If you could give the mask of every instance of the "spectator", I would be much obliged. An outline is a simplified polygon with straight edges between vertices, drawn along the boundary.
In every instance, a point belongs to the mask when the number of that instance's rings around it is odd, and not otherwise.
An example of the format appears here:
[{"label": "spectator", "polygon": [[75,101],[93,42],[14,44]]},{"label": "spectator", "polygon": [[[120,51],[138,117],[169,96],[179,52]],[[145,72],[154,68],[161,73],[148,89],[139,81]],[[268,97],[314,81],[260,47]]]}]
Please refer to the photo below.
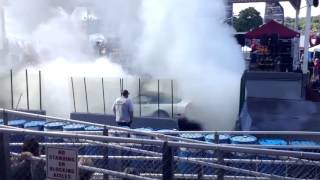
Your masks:
[{"label": "spectator", "polygon": [[12,179],[13,180],[45,180],[45,164],[44,160],[38,159],[32,159],[32,156],[36,156],[36,157],[40,155],[39,150],[39,144],[35,138],[31,138],[24,141],[22,148],[22,150],[21,157],[12,163],[11,167]]},{"label": "spectator", "polygon": [[[136,170],[135,168],[127,168],[123,171],[127,174],[135,175],[139,175],[139,174]],[[130,178],[124,178],[121,180],[130,180]]]},{"label": "spectator", "polygon": [[118,126],[126,126],[130,127],[133,119],[133,104],[131,100],[130,98],[129,100],[129,94],[128,90],[123,90],[121,94],[121,97],[117,98],[114,103],[112,108],[117,122]]},{"label": "spectator", "polygon": [[[79,180],[90,180],[93,174],[93,172],[88,170],[80,169],[79,172]],[[92,160],[88,158],[80,158],[78,162],[78,165],[81,166],[92,166],[93,164]]]},{"label": "spectator", "polygon": [[257,47],[256,40],[254,39],[252,40],[251,49],[251,61],[252,63],[256,63],[257,59]]},{"label": "spectator", "polygon": [[[315,83],[319,85],[320,78],[319,80],[320,76],[320,59],[316,58],[314,61],[314,80],[317,82]],[[318,86],[317,88],[319,88]]]}]

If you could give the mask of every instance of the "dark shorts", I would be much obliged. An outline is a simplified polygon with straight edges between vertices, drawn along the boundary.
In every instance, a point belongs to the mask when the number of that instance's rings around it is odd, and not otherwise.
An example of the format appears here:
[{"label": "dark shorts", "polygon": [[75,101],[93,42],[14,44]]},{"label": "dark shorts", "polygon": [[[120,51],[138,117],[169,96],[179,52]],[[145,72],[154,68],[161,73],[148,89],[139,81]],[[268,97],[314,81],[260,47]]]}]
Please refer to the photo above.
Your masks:
[{"label": "dark shorts", "polygon": [[117,122],[118,126],[124,126],[131,127],[131,123],[133,122]]}]

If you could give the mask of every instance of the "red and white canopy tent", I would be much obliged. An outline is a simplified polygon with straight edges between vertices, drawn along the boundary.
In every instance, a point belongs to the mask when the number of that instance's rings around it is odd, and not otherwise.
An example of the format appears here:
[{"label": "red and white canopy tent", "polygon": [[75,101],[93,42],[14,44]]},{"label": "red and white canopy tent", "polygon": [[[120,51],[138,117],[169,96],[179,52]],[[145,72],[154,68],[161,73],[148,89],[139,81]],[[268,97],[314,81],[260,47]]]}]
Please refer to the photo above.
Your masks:
[{"label": "red and white canopy tent", "polygon": [[259,39],[263,35],[271,36],[273,34],[278,34],[279,39],[286,39],[299,38],[301,34],[277,22],[272,20],[273,21],[267,22],[269,23],[264,24],[257,28],[252,30],[245,34],[245,37],[248,39]]}]

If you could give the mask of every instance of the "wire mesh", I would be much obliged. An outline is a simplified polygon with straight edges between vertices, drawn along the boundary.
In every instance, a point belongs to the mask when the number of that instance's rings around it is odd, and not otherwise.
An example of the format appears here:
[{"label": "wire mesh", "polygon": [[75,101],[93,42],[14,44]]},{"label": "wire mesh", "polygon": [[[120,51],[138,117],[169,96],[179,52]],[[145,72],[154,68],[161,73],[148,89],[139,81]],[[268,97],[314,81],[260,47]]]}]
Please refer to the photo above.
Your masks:
[{"label": "wire mesh", "polygon": [[[318,144],[306,145],[306,142],[289,140],[289,145],[267,147],[256,144],[241,144],[217,145],[213,143],[213,139],[206,143],[203,141],[198,143],[187,141],[183,142],[183,138],[178,141],[172,141],[167,137],[155,136],[152,134],[140,134],[129,129],[120,129],[109,127],[108,131],[104,128],[88,128],[82,124],[66,123],[62,124],[53,121],[51,125],[40,128],[38,126],[26,125],[29,120],[9,120],[10,128],[22,128],[22,124],[25,129],[31,129],[44,134],[37,134],[32,136],[19,133],[15,134],[15,130],[11,130],[9,138],[9,149],[11,153],[11,165],[14,179],[23,179],[20,177],[30,177],[34,179],[40,179],[45,177],[45,156],[47,147],[59,147],[75,149],[78,153],[79,175],[85,179],[102,179],[105,175],[112,179],[126,178],[131,179],[161,179],[171,174],[176,179],[218,179],[222,177],[226,179],[320,179],[320,171],[319,152]],[[54,133],[54,138],[44,133],[43,130]],[[102,134],[109,137],[105,139],[99,138]],[[98,135],[93,138],[84,134]],[[39,143],[39,147],[35,148],[32,144]],[[73,137],[64,135],[67,133],[70,135],[77,133]],[[303,156],[307,151],[310,156]],[[200,137],[198,132],[198,136],[187,136],[190,137]],[[2,128],[0,132],[6,132]],[[151,143],[157,141],[161,143]],[[5,126],[8,130],[9,126]],[[39,171],[35,173],[35,169]]]},{"label": "wire mesh", "polygon": [[[81,180],[90,179],[101,179],[107,175],[112,179],[123,178],[135,179],[144,178],[139,174],[146,173],[153,173],[151,174],[161,173],[162,167],[161,147],[159,146],[133,143],[119,143],[88,140],[89,139],[82,138],[42,137],[22,135],[12,135],[10,139],[10,150],[12,162],[12,179],[21,179],[21,177],[29,177],[36,180],[45,179],[45,156],[47,147],[56,147],[68,149],[73,149],[77,151],[79,159],[78,160],[79,167],[85,167],[79,170],[79,177]],[[111,131],[108,136],[115,137],[130,137],[131,135],[127,133],[119,131]],[[40,164],[35,162],[39,161],[43,162]],[[35,169],[33,168],[36,166],[41,166]],[[37,143],[39,147],[34,147]],[[42,173],[38,174],[38,172],[44,172]]]}]

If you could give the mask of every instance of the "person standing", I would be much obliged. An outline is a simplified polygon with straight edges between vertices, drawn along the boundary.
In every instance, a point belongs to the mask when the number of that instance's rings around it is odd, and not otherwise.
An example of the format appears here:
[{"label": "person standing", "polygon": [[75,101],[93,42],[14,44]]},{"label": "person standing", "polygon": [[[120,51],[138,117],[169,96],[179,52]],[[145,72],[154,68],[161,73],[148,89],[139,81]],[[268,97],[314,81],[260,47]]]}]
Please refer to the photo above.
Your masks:
[{"label": "person standing", "polygon": [[45,168],[45,164],[44,160],[40,159],[33,159],[33,157],[39,157],[40,155],[40,146],[36,138],[32,137],[27,137],[23,143],[21,155],[21,157],[17,159],[12,159],[11,170],[11,180],[44,180],[46,179]]},{"label": "person standing", "polygon": [[255,39],[252,40],[251,49],[251,54],[250,52],[251,59],[251,63],[256,63],[257,59],[257,51],[258,49],[257,44]]},{"label": "person standing", "polygon": [[315,57],[314,64],[314,80],[316,85],[316,89],[318,89],[319,91],[320,87],[320,59],[316,58]]},{"label": "person standing", "polygon": [[114,103],[112,108],[116,119],[116,124],[117,122],[118,126],[126,126],[130,127],[133,119],[133,104],[131,100],[130,98],[129,100],[129,91],[127,90],[123,90],[121,94],[121,97],[117,98]]}]

